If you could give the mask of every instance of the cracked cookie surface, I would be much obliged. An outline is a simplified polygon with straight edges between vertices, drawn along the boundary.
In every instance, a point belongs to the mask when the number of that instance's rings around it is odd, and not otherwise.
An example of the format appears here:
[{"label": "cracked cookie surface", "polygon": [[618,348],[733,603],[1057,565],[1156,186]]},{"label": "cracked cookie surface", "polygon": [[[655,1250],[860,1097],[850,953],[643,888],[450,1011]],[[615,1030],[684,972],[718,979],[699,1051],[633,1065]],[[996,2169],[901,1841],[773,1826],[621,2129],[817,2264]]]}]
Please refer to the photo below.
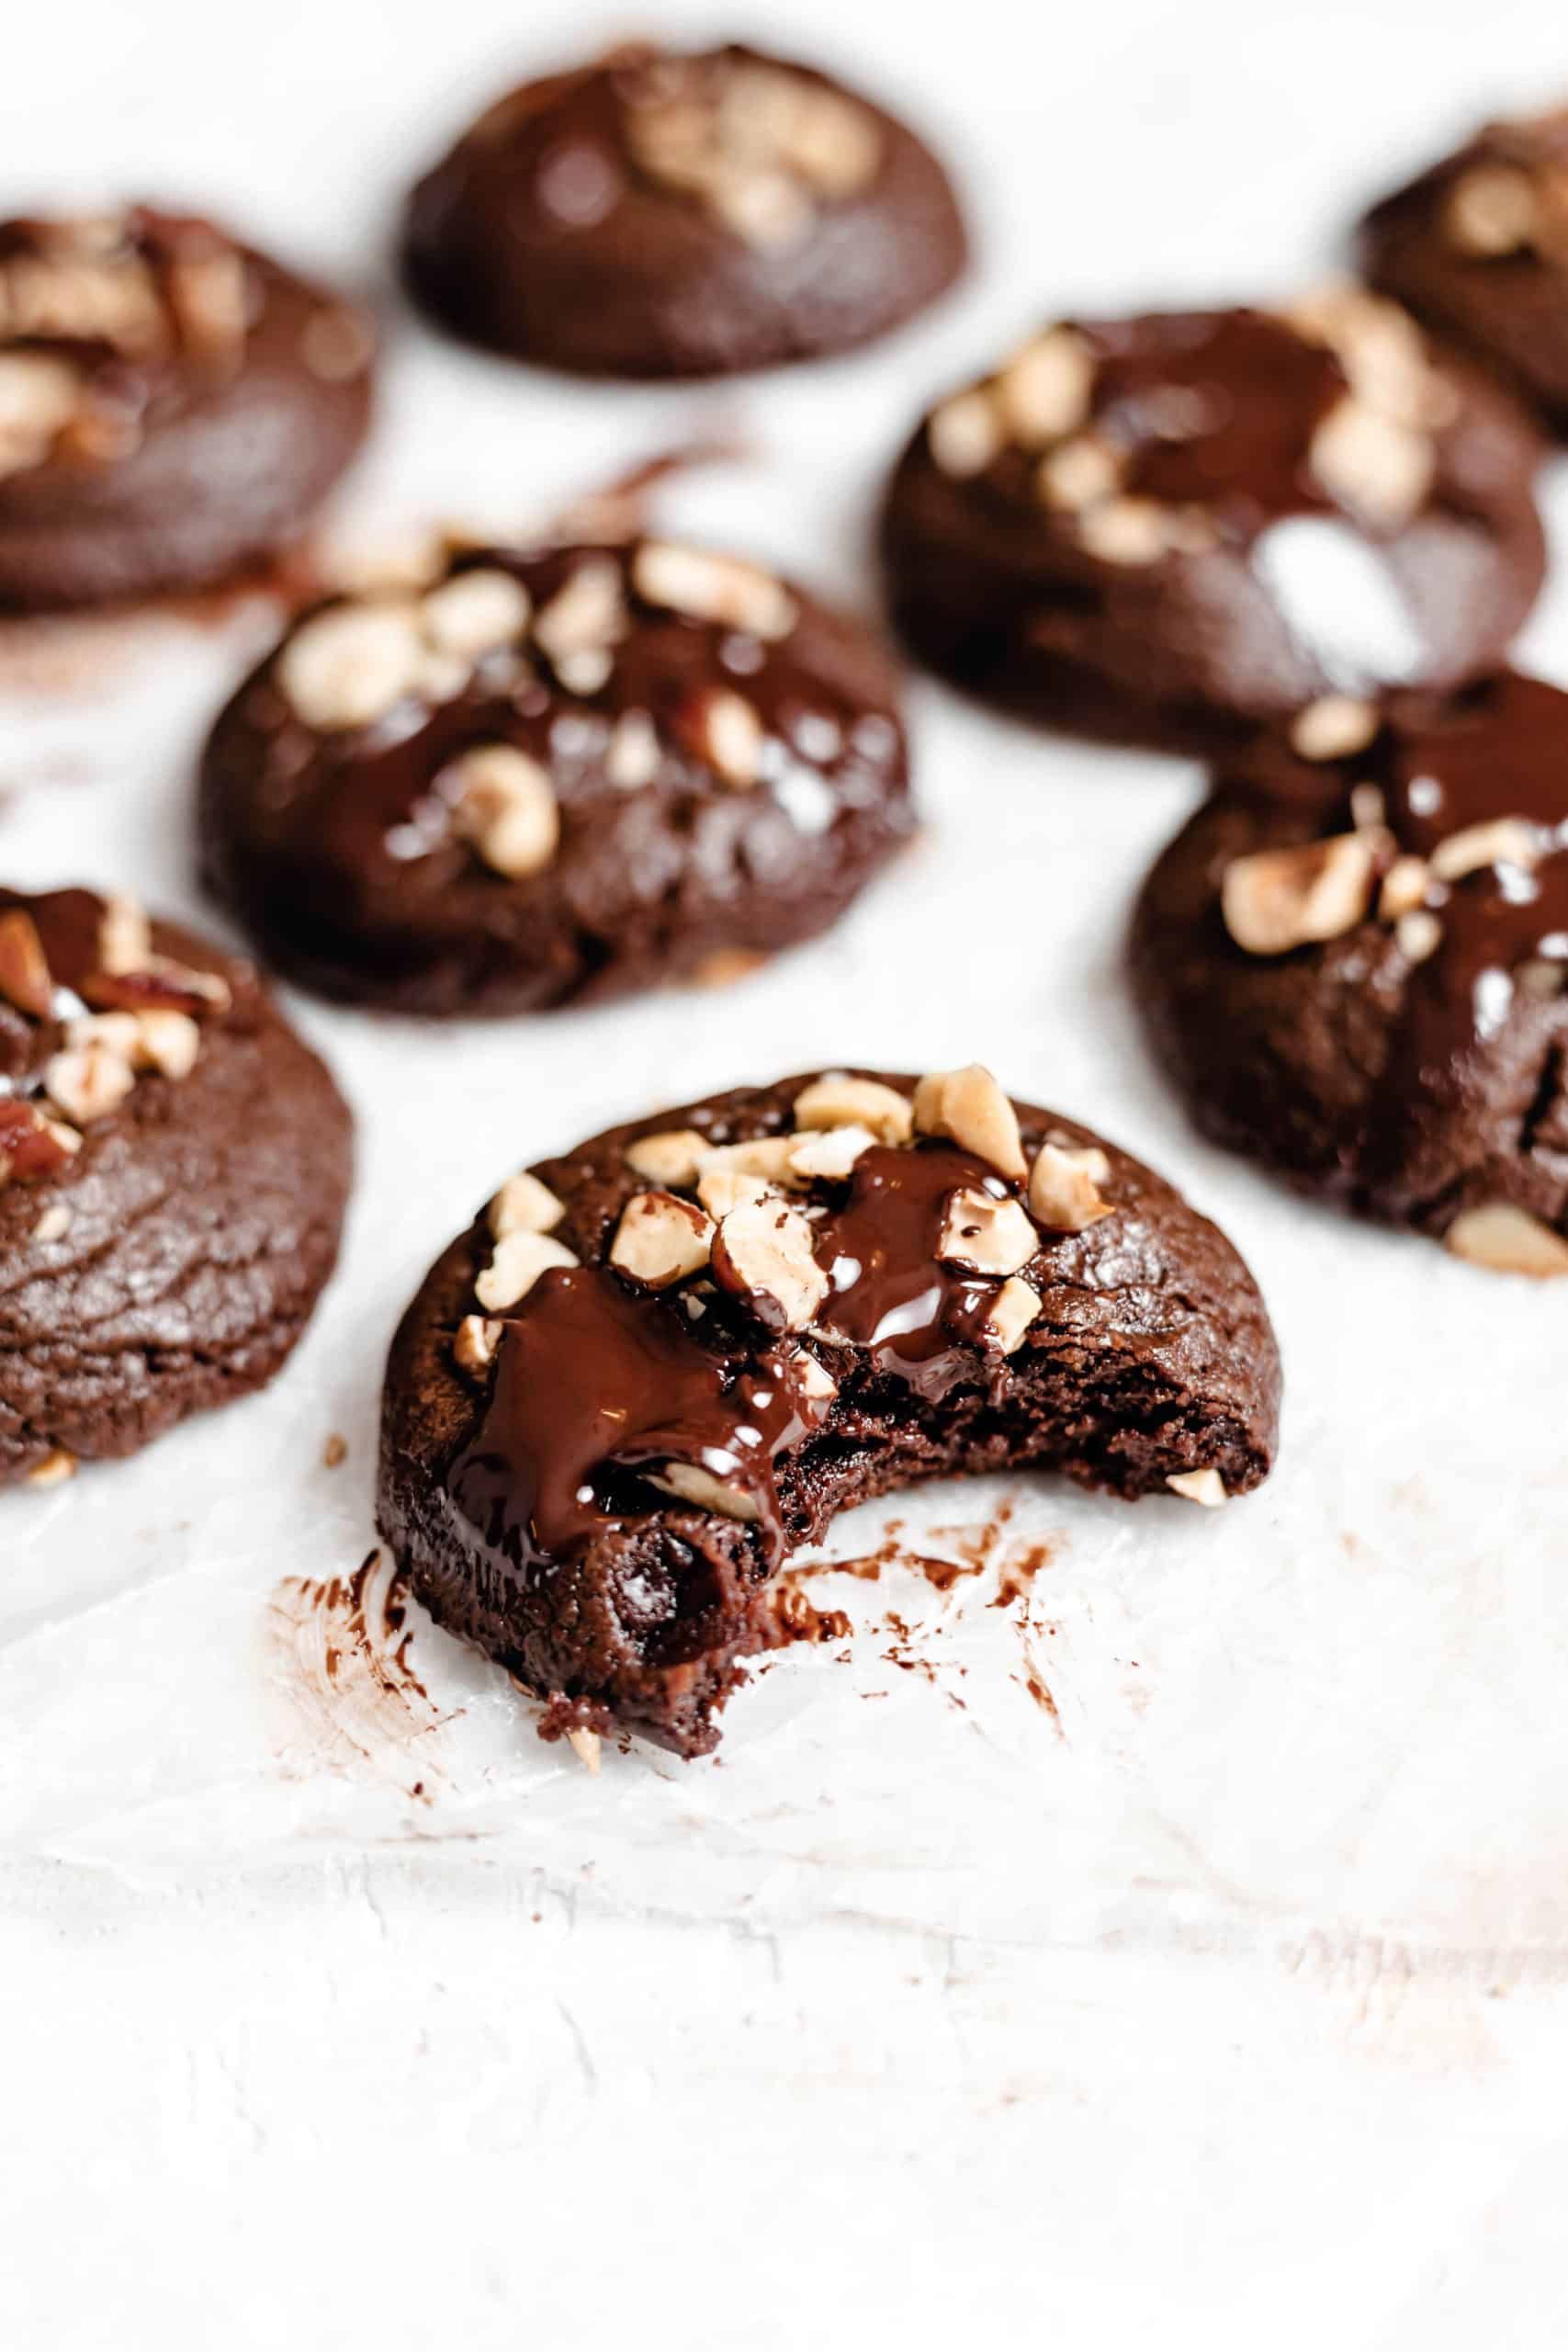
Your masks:
[{"label": "cracked cookie surface", "polygon": [[0,1480],[50,1484],[83,1461],[133,1453],[186,1416],[242,1396],[269,1382],[291,1351],[334,1264],[352,1160],[350,1115],[323,1066],[287,1025],[249,965],[220,956],[188,932],[148,920],[132,902],[71,888],[35,896],[0,889]]}]

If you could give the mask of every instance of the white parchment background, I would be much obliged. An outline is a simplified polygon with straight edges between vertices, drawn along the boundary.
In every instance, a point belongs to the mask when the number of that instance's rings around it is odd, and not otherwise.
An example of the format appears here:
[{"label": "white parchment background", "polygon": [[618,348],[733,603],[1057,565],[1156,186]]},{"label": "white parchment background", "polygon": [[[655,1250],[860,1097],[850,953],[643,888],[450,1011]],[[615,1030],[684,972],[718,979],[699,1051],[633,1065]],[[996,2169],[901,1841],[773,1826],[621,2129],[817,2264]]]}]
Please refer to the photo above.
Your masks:
[{"label": "white parchment background", "polygon": [[[793,2346],[973,2336],[1114,2349],[1147,2340],[1381,2352],[1560,2344],[1568,1928],[1568,1479],[1561,1432],[1568,1345],[1560,1298],[1313,1212],[1193,1141],[1144,1054],[1119,981],[1119,940],[1137,876],[1193,798],[1190,769],[1032,739],[917,683],[909,693],[927,835],[842,931],[739,989],[452,1035],[297,1005],[359,1114],[360,1174],[343,1270],[289,1372],[268,1395],[62,1489],[0,1508],[0,2342],[66,2348],[573,2346],[616,2327],[655,2345]],[[508,1168],[659,1100],[843,1057],[917,1069],[975,1057],[1156,1161],[1228,1227],[1266,1285],[1289,1371],[1283,1459],[1260,1497],[1218,1517],[1020,1485],[1001,1547],[944,1596],[913,1577],[821,1583],[856,1637],[775,1663],[733,1707],[717,1764],[607,1752],[600,1779],[533,1738],[525,1702],[493,1672],[418,1623],[408,1656],[429,1698],[388,1704],[359,1670],[333,1695],[289,1617],[285,1580],[345,1577],[366,1555],[378,1368],[394,1319],[431,1256]],[[634,28],[622,9],[277,1],[262,13],[93,0],[6,24],[6,202],[144,190],[221,210],[378,294],[391,330],[382,431],[341,519],[350,537],[447,511],[522,517],[701,427],[743,427],[759,455],[671,491],[666,520],[785,563],[834,594],[868,594],[865,533],[879,480],[920,404],[1044,311],[1284,289],[1321,266],[1357,203],[1475,112],[1542,102],[1568,79],[1568,45],[1546,1],[1062,9],[806,1],[750,28],[841,62],[922,119],[962,170],[980,235],[976,276],[938,315],[876,353],[786,378],[705,392],[586,390],[456,353],[398,311],[379,256],[407,177],[505,73]],[[188,779],[205,719],[256,639],[243,616],[223,632],[171,625],[40,647],[53,695],[0,685],[0,867],[21,883],[108,877],[193,914]],[[896,1512],[935,1552],[1005,1498],[1000,1487],[932,1493]],[[1558,586],[1525,640],[1541,668],[1568,679],[1568,592]],[[989,1607],[1010,1541],[1049,1545],[1024,1610]],[[836,1530],[836,1555],[873,1550],[885,1513]],[[658,21],[728,31],[743,17],[667,5]]]}]

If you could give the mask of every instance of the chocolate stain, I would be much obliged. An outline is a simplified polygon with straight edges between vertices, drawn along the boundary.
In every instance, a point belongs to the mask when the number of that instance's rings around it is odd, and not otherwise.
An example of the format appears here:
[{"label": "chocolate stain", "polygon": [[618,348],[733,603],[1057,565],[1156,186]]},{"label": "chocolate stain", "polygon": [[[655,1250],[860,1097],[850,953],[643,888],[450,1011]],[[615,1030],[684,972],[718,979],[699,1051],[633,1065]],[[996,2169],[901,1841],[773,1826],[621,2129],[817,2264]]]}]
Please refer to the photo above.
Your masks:
[{"label": "chocolate stain", "polygon": [[[801,1633],[784,1630],[783,1638],[837,1639],[854,1630],[843,1611],[819,1611],[806,1600],[802,1586],[816,1577],[846,1576],[874,1583],[890,1568],[918,1577],[941,1596],[990,1576],[997,1589],[984,1606],[1011,1611],[1022,1656],[1023,1674],[1014,1676],[1064,1739],[1058,1707],[1032,1645],[1037,1635],[1055,1631],[1035,1617],[1032,1607],[1034,1581],[1054,1557],[1050,1543],[1039,1538],[1021,1540],[1009,1534],[1015,1506],[1005,1499],[985,1521],[945,1524],[930,1529],[927,1539],[941,1549],[926,1552],[905,1542],[905,1521],[888,1521],[882,1543],[873,1552],[842,1559],[823,1560],[785,1570],[778,1580],[781,1629],[799,1621]],[[919,1675],[962,1712],[968,1704],[943,1676],[969,1672],[965,1664],[933,1657],[923,1645],[927,1630],[891,1607],[865,1631],[884,1638],[883,1661],[902,1672]]]},{"label": "chocolate stain", "polygon": [[281,1579],[269,1600],[265,1634],[268,1682],[288,1707],[291,1730],[282,1746],[279,1761],[289,1777],[307,1778],[322,1770],[360,1781],[392,1783],[414,1802],[430,1804],[446,1779],[427,1743],[461,1708],[442,1713],[410,1658],[413,1635],[404,1588],[389,1557],[377,1548],[350,1577]]}]

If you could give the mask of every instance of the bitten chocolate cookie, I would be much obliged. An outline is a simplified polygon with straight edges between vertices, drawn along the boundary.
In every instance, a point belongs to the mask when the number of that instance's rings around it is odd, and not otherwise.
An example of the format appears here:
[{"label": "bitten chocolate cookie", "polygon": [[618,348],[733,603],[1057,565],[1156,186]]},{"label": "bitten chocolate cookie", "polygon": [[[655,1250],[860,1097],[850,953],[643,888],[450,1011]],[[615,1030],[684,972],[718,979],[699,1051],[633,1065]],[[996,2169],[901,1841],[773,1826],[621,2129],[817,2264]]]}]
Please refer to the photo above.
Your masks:
[{"label": "bitten chocolate cookie", "polygon": [[109,215],[0,222],[0,609],[40,610],[205,586],[277,549],[299,531],[356,450],[368,424],[372,338],[365,316],[211,225],[136,206]]},{"label": "bitten chocolate cookie", "polygon": [[1078,1125],[1012,1101],[975,1067],[919,1080],[837,1071],[733,1092],[613,1131],[512,1180],[432,1268],[393,1343],[384,1404],[378,1509],[383,1533],[431,1611],[548,1698],[545,1736],[629,1725],[687,1755],[710,1749],[741,1658],[789,1638],[772,1578],[792,1547],[818,1540],[839,1510],[928,1476],[1038,1466],[1127,1497],[1170,1491],[1211,1506],[1258,1485],[1273,1460],[1280,1376],[1274,1340],[1254,1283],[1230,1244],[1157,1176]]},{"label": "bitten chocolate cookie", "polygon": [[645,537],[624,545],[465,551],[423,590],[338,601],[308,616],[243,686],[219,720],[202,763],[201,831],[207,876],[279,968],[333,996],[424,1013],[498,1013],[549,1008],[682,977],[722,978],[830,925],[911,830],[905,744],[888,658],[862,628],[748,562]]},{"label": "bitten chocolate cookie", "polygon": [[1491,123],[1462,148],[1376,206],[1363,223],[1361,248],[1366,275],[1434,329],[1494,365],[1544,413],[1559,435],[1568,435],[1568,107],[1529,119]]},{"label": "bitten chocolate cookie", "polygon": [[0,1480],[53,1484],[85,1460],[131,1453],[190,1414],[243,1396],[270,1381],[290,1352],[333,1266],[350,1177],[351,1119],[325,1069],[286,1024],[252,969],[121,899],[68,888],[36,897],[0,889]]},{"label": "bitten chocolate cookie", "polygon": [[1379,708],[1337,699],[1303,711],[1291,734],[1267,736],[1218,776],[1212,797],[1157,862],[1142,895],[1133,942],[1134,985],[1157,1048],[1206,1133],[1352,1208],[1442,1236],[1455,1253],[1488,1267],[1541,1274],[1568,1273],[1568,694],[1507,672],[1448,697],[1399,693]]},{"label": "bitten chocolate cookie", "polygon": [[687,55],[634,44],[582,68],[525,85],[491,107],[412,195],[403,260],[411,290],[448,329],[507,355],[584,373],[639,379],[706,376],[767,367],[846,349],[886,332],[931,301],[963,269],[966,237],[942,167],[910,130],[861,96],[812,70],[734,46]]},{"label": "bitten chocolate cookie", "polygon": [[994,375],[939,405],[917,432],[895,473],[884,517],[884,545],[894,616],[914,651],[961,686],[1044,724],[1168,748],[1216,746],[1327,691],[1395,681],[1451,682],[1491,663],[1510,639],[1539,592],[1545,553],[1530,486],[1540,447],[1520,410],[1480,374],[1435,357],[1404,313],[1353,288],[1332,288],[1280,317],[1247,310],[1057,325],[1027,344]]}]

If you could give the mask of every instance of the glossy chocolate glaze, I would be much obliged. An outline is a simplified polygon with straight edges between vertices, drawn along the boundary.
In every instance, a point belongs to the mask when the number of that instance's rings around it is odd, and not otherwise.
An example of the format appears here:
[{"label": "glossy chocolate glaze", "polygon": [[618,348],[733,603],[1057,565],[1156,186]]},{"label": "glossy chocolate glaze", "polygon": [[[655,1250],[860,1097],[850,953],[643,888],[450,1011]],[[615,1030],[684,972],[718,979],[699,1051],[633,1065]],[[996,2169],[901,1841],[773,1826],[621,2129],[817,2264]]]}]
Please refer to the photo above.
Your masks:
[{"label": "glossy chocolate glaze", "polygon": [[[587,1544],[618,1516],[615,1474],[672,1460],[694,1464],[749,1494],[759,1514],[770,1562],[781,1558],[785,1542],[775,1465],[825,1419],[829,1402],[802,1392],[796,1349],[727,1316],[709,1290],[649,1295],[604,1266],[550,1270],[504,1321],[493,1387],[481,1423],[447,1474],[452,1500],[494,1555],[516,1570]],[[981,1377],[976,1359],[977,1319],[997,1282],[964,1276],[935,1261],[944,1206],[955,1190],[973,1185],[1004,1200],[1017,1193],[981,1160],[954,1146],[930,1142],[916,1149],[868,1148],[846,1186],[818,1187],[816,1258],[833,1285],[816,1324],[821,1337],[864,1348],[876,1368],[929,1404]]]},{"label": "glossy chocolate glaze", "polygon": [[904,742],[891,708],[866,707],[858,673],[835,676],[814,636],[815,660],[807,667],[788,636],[774,642],[647,604],[631,586],[635,545],[481,551],[458,559],[451,571],[504,570],[525,586],[536,615],[584,565],[615,564],[630,618],[604,685],[592,694],[570,693],[552,678],[547,663],[507,647],[485,658],[458,694],[436,705],[404,704],[373,729],[321,734],[292,714],[268,668],[250,691],[250,710],[265,743],[265,772],[254,788],[259,822],[274,853],[352,877],[354,889],[397,887],[435,896],[475,864],[476,854],[453,833],[442,775],[463,752],[485,742],[512,743],[546,767],[562,809],[563,864],[597,819],[614,821],[631,797],[605,771],[615,722],[630,713],[647,716],[658,737],[658,765],[644,789],[682,798],[695,795],[742,809],[746,797],[721,786],[698,734],[704,696],[725,690],[743,695],[765,729],[758,792],[771,793],[805,831],[824,831],[905,774]]},{"label": "glossy chocolate glaze", "polygon": [[[1453,834],[1506,818],[1521,818],[1537,829],[1543,854],[1536,866],[1488,864],[1453,882],[1432,882],[1426,902],[1442,927],[1438,948],[1411,970],[1394,1051],[1412,1091],[1458,1080],[1471,1057],[1495,1037],[1509,1015],[1520,967],[1539,961],[1560,964],[1568,981],[1568,695],[1541,680],[1505,672],[1451,697],[1395,697],[1388,722],[1364,753],[1339,764],[1343,780],[1375,782],[1382,790],[1386,823],[1401,850],[1427,859]],[[1350,819],[1348,797],[1337,808],[1336,822]]]},{"label": "glossy chocolate glaze", "polygon": [[[1263,311],[1240,311],[1157,313],[1115,322],[1066,322],[1088,342],[1098,362],[1087,426],[1122,457],[1124,493],[1173,505],[1201,504],[1225,536],[1244,544],[1283,515],[1330,511],[1333,503],[1312,477],[1306,461],[1313,434],[1349,387],[1335,354]],[[1036,489],[1037,453],[1009,445],[981,479],[982,485],[1025,507],[1043,527],[1052,519]]]}]

